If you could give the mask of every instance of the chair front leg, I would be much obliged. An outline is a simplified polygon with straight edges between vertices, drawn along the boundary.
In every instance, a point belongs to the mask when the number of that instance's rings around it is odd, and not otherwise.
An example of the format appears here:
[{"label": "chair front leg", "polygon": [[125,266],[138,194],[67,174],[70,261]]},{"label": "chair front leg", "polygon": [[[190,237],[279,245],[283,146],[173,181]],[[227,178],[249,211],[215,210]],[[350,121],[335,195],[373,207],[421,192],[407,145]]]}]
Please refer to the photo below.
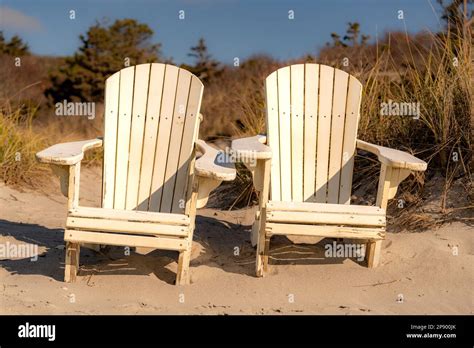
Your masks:
[{"label": "chair front leg", "polygon": [[[388,200],[394,198],[400,183],[411,174],[411,170],[395,168],[382,164],[380,174],[377,194],[376,205],[386,210],[388,205]],[[373,240],[366,243],[366,257],[368,268],[374,268],[378,266],[380,259],[382,240],[373,241]]]},{"label": "chair front leg", "polygon": [[75,282],[77,273],[79,268],[80,244],[72,242],[66,242],[65,267],[65,274],[64,281],[69,283],[70,282]]},{"label": "chair front leg", "polygon": [[256,219],[252,229],[251,242],[255,241],[257,245],[256,266],[256,276],[261,278],[268,269],[268,259],[269,253],[270,237],[266,235],[266,206],[269,195],[270,171],[271,159],[263,159],[257,161],[257,165],[254,171],[252,171],[254,181],[254,185],[259,194],[259,202],[258,211],[256,214]]},{"label": "chair front leg", "polygon": [[257,246],[256,255],[256,277],[263,277],[268,269],[268,255],[269,251],[270,237],[267,237],[265,227],[266,221],[266,214],[265,208],[259,213],[261,213],[259,221],[258,234]]}]

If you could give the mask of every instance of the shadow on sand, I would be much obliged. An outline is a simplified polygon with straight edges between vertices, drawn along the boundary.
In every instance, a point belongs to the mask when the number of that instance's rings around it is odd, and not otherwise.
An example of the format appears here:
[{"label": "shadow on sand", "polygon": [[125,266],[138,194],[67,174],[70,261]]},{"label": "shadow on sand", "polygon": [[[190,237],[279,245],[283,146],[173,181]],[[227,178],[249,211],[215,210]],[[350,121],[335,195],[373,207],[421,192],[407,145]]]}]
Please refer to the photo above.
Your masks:
[{"label": "shadow on sand", "polygon": [[[191,265],[191,269],[203,265],[222,269],[227,272],[235,273],[253,277],[255,273],[255,250],[250,243],[250,227],[202,216],[197,216]],[[106,275],[154,275],[159,279],[169,284],[174,284],[176,275],[175,271],[178,253],[173,251],[153,250],[145,255],[122,247],[110,247],[98,252],[81,247],[79,276]],[[29,243],[37,245],[39,254],[35,262],[29,258],[0,260],[0,266],[12,274],[42,275],[63,282],[64,262],[64,252],[63,229],[52,229],[36,224],[26,224],[0,220],[0,236],[11,237],[10,244]],[[276,236],[272,238],[270,254],[270,266],[294,264],[314,265],[343,263],[344,258],[326,258],[324,244],[332,243],[333,239],[323,239],[314,244],[294,244],[287,238],[283,236]]]}]

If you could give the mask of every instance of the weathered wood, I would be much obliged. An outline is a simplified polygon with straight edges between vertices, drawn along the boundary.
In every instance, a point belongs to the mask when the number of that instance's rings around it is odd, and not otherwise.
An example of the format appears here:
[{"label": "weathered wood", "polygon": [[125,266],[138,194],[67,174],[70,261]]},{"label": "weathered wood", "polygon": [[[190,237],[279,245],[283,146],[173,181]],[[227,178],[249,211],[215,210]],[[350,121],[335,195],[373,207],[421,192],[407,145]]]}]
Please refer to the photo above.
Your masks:
[{"label": "weathered wood", "polygon": [[291,70],[289,66],[278,70],[278,99],[279,121],[280,163],[280,173],[281,195],[281,199],[287,201],[292,201],[292,192],[291,149],[291,81]]},{"label": "weathered wood", "polygon": [[319,71],[319,64],[305,64],[305,74],[304,121],[304,168],[303,201],[314,201],[315,195],[316,150],[317,136],[318,115]]},{"label": "weathered wood", "polygon": [[174,238],[162,236],[144,236],[110,233],[89,231],[69,230],[65,230],[65,240],[68,241],[78,243],[91,243],[105,245],[113,245],[135,247],[146,247],[167,250],[174,250],[179,251],[187,249],[187,242],[185,238]]},{"label": "weathered wood", "polygon": [[140,177],[139,183],[138,204],[138,210],[148,211],[149,207],[153,170],[158,132],[158,128],[160,117],[160,111],[162,103],[162,95],[164,80],[165,68],[165,64],[151,64],[151,68],[148,91],[147,107],[145,125],[145,132],[144,134]]},{"label": "weathered wood", "polygon": [[60,181],[60,185],[61,193],[66,197],[68,197],[69,191],[69,168],[68,166],[58,165],[53,165],[55,164],[51,165],[51,168],[54,174],[58,177]]},{"label": "weathered wood", "polygon": [[80,167],[81,169],[80,162],[76,164],[69,167],[69,174],[68,197],[68,209],[76,208],[79,204],[79,200],[80,178]]},{"label": "weathered wood", "polygon": [[373,144],[357,139],[357,148],[367,151],[376,155],[381,163],[394,168],[406,169],[416,171],[425,171],[427,167],[427,163],[408,153],[401,151],[377,145]]},{"label": "weathered wood", "polygon": [[103,142],[102,139],[97,138],[95,139],[87,140],[56,144],[46,149],[41,151],[36,154],[36,159],[41,163],[45,163],[62,166],[72,165],[77,163],[81,161],[84,157],[84,153],[88,150],[96,148],[101,147]]},{"label": "weathered wood", "polygon": [[176,88],[178,80],[179,68],[170,65],[166,65],[165,71],[163,92],[162,93],[162,102],[160,114],[160,121],[158,133],[154,163],[153,175],[149,208],[152,211],[161,211],[161,203],[162,199],[166,166],[170,141],[171,131],[175,102]]},{"label": "weathered wood", "polygon": [[161,223],[140,222],[121,220],[98,219],[82,217],[68,217],[66,223],[66,227],[70,229],[101,231],[122,233],[139,234],[164,235],[181,236],[187,236],[188,232],[187,226],[168,225]]},{"label": "weathered wood", "polygon": [[382,228],[374,228],[356,227],[346,226],[324,225],[314,225],[298,224],[288,223],[290,224],[267,222],[266,225],[267,235],[294,235],[307,236],[324,237],[341,238],[364,239],[383,239],[385,236],[385,230]]},{"label": "weathered wood", "polygon": [[115,186],[116,156],[117,152],[117,134],[118,122],[119,102],[120,80],[121,72],[119,71],[111,76],[106,80],[105,91],[104,129],[104,149],[102,187],[102,207],[107,208],[114,208]]},{"label": "weathered wood", "polygon": [[200,121],[200,117],[199,113],[203,90],[202,82],[194,76],[192,76],[187,107],[186,112],[184,128],[182,138],[182,143],[179,158],[172,210],[173,213],[183,213],[185,209],[181,204],[183,199],[186,200],[186,192],[191,190],[189,185],[193,185],[191,181],[188,186],[189,179],[193,174],[195,163],[194,159],[195,157],[195,144],[198,137]]},{"label": "weathered wood", "polygon": [[320,65],[320,69],[319,84],[320,82],[319,97],[318,126],[316,158],[316,173],[315,196],[315,201],[321,203],[327,202],[327,190],[328,176],[329,158],[330,144],[331,118],[333,91],[334,70],[335,69],[324,65]]},{"label": "weathered wood", "polygon": [[135,211],[112,209],[88,207],[77,207],[69,211],[68,217],[82,217],[94,219],[100,219],[136,222],[149,223],[159,223],[171,225],[184,226],[190,225],[190,217],[183,214],[173,214],[139,211]]},{"label": "weathered wood", "polygon": [[328,184],[327,203],[339,203],[340,177],[341,166],[343,151],[345,116],[346,101],[347,97],[348,74],[341,70],[335,68],[334,79],[333,100],[331,121],[329,166],[328,171]]},{"label": "weathered wood", "polygon": [[304,140],[304,98],[305,76],[305,64],[297,64],[290,67],[291,74],[290,78],[291,80],[291,111],[291,135],[290,139],[291,143],[291,185],[287,185],[291,187],[291,201],[303,201],[303,164]]},{"label": "weathered wood", "polygon": [[266,145],[267,137],[263,135],[258,135],[250,137],[242,138],[233,140],[231,147],[237,159],[245,163],[252,162],[256,160],[263,159],[268,159],[272,157],[272,151],[270,147]]},{"label": "weathered wood", "polygon": [[[69,247],[67,252],[65,280],[73,279],[77,270],[76,252],[81,244],[94,248],[94,245],[121,245],[181,251],[177,283],[187,283],[189,278],[189,263],[197,204],[203,206],[207,201],[210,191],[224,180],[234,180],[236,173],[232,161],[222,160],[220,152],[197,140],[201,116],[199,112],[202,97],[203,85],[196,76],[185,70],[169,65],[152,63],[123,69],[107,79],[105,95],[105,129],[102,198],[102,208],[79,207],[80,162],[85,150],[103,145],[101,139],[56,145],[37,154],[38,161],[53,164],[53,170],[60,177],[62,193],[68,197],[68,214],[65,237]],[[204,155],[196,162],[196,146]],[[202,184],[199,190],[198,179]]]},{"label": "weathered wood", "polygon": [[228,159],[223,151],[220,151],[210,146],[201,140],[197,140],[196,145],[197,149],[204,154],[196,160],[195,168],[195,172],[197,176],[223,181],[229,181],[235,179],[236,173],[233,163]]},{"label": "weathered wood", "polygon": [[[426,170],[426,163],[408,154],[357,140],[357,134],[361,103],[362,85],[357,79],[343,71],[325,65],[311,64],[298,64],[279,69],[268,76],[265,81],[267,118],[267,138],[260,136],[234,140],[232,146],[236,154],[248,155],[255,151],[260,158],[273,158],[270,173],[271,200],[266,204],[260,204],[252,228],[251,242],[257,245],[257,275],[261,277],[265,273],[270,237],[274,234],[295,234],[342,238],[356,238],[368,241],[369,268],[378,264],[381,242],[385,233],[387,201],[395,196],[399,183],[409,175],[411,170]],[[382,164],[382,168],[376,207],[350,205],[355,152],[356,147],[376,154]],[[259,161],[254,162],[237,157],[251,172],[257,192],[261,190],[266,177]],[[266,145],[271,149],[264,148],[262,139],[268,140]]]},{"label": "weathered wood", "polygon": [[342,156],[340,175],[339,204],[350,204],[355,151],[358,126],[360,115],[360,109],[362,86],[358,80],[352,76],[349,76],[348,88],[346,104],[346,115],[344,128]]},{"label": "weathered wood", "polygon": [[186,285],[190,283],[190,277],[189,266],[191,258],[192,246],[193,234],[195,226],[195,220],[198,196],[199,182],[197,181],[193,184],[191,192],[189,209],[188,213],[190,217],[191,223],[187,240],[187,248],[179,253],[177,274],[176,283],[178,285]]},{"label": "weathered wood", "polygon": [[378,266],[380,262],[382,242],[382,240],[377,240],[375,241],[373,240],[366,244],[366,254],[367,266],[370,268],[374,268]]},{"label": "weathered wood", "polygon": [[65,282],[76,282],[76,277],[79,267],[80,244],[72,242],[66,242],[65,255],[65,276],[64,278]]},{"label": "weathered wood", "polygon": [[186,250],[180,252],[178,258],[178,265],[177,270],[176,285],[188,285],[190,280],[189,270],[189,266],[191,254],[191,246],[188,246]]},{"label": "weathered wood", "polygon": [[265,225],[266,224],[265,217],[265,208],[260,209],[260,215],[258,233],[256,255],[256,277],[261,277],[265,276],[266,264],[268,261],[268,252],[267,245],[268,247],[270,242],[266,243],[266,238],[267,240]]},{"label": "weathered wood", "polygon": [[[179,73],[174,104],[173,117],[171,125],[171,132],[167,158],[163,189],[163,193],[160,211],[165,212],[171,212],[173,203],[173,197],[178,169],[181,147],[183,144],[183,132],[186,114],[189,93],[191,81],[191,75],[188,71],[181,69]],[[192,144],[188,143],[188,151],[192,150]],[[193,122],[196,122],[196,118],[194,118]],[[185,197],[181,196],[178,200]]]},{"label": "weathered wood", "polygon": [[260,160],[259,170],[256,175],[262,183],[261,187],[261,191],[259,191],[259,214],[255,214],[257,218],[254,224],[255,228],[253,226],[252,231],[251,239],[252,245],[257,242],[256,261],[256,276],[264,276],[264,273],[267,268],[269,246],[270,240],[266,241],[267,238],[266,233],[266,221],[265,217],[267,204],[269,197],[270,182],[271,162],[270,158],[265,160]]},{"label": "weathered wood", "polygon": [[[379,183],[377,192],[376,205],[383,209],[387,208],[389,198],[392,176],[393,168],[382,163],[381,168],[379,179]],[[369,240],[366,246],[366,258],[368,267],[371,268],[377,267],[379,263],[382,241]]]},{"label": "weathered wood", "polygon": [[134,86],[135,67],[128,67],[120,71],[120,91],[118,119],[117,141],[116,152],[115,181],[114,208],[119,209],[125,209],[126,205],[127,182],[129,157],[130,137],[132,113],[133,94]]},{"label": "weathered wood", "polygon": [[392,171],[392,167],[386,165],[382,163],[379,177],[379,181],[377,193],[376,204],[377,206],[383,208],[381,209],[386,209],[388,204],[390,187],[391,185]]},{"label": "weathered wood", "polygon": [[279,121],[278,81],[278,70],[268,76],[265,81],[266,99],[266,116],[267,138],[267,144],[272,150],[271,175],[271,199],[276,200],[281,200],[280,160],[280,137],[279,130],[280,126]]},{"label": "weathered wood", "polygon": [[303,212],[326,213],[357,214],[366,215],[385,216],[385,209],[375,206],[349,205],[318,203],[296,202],[289,202],[273,201],[273,200],[267,203],[267,207],[269,211],[299,211]]},{"label": "weathered wood", "polygon": [[135,70],[133,99],[131,121],[130,139],[128,169],[126,192],[126,196],[125,209],[131,210],[137,207],[140,176],[144,138],[144,134],[146,114],[148,98],[148,92],[150,69],[150,64],[142,64],[136,66]]},{"label": "weathered wood", "polygon": [[316,213],[318,212],[306,212],[284,211],[267,211],[267,221],[272,222],[292,223],[299,224],[318,224],[360,226],[386,226],[386,221],[385,216],[381,216],[364,214],[345,213],[341,212],[336,213],[324,212]]}]

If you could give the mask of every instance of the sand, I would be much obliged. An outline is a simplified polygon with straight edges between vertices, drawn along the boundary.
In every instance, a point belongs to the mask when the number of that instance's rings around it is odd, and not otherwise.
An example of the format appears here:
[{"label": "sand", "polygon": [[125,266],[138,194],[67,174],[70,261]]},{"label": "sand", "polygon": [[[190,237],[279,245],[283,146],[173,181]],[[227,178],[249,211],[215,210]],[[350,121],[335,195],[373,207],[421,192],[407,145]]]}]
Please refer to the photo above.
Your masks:
[{"label": "sand", "polygon": [[[439,228],[418,233],[410,232],[388,233],[382,249],[381,265],[375,269],[369,269],[354,259],[324,258],[325,243],[333,243],[332,239],[295,238],[291,241],[284,237],[272,239],[270,270],[265,278],[254,277],[255,252],[250,243],[250,229],[254,208],[231,211],[200,209],[198,213],[191,265],[191,284],[187,286],[174,286],[177,253],[166,251],[132,250],[128,256],[123,248],[113,246],[105,254],[82,248],[77,283],[63,283],[64,252],[63,233],[66,211],[66,198],[59,193],[59,185],[46,185],[40,189],[19,191],[10,187],[0,186],[0,245],[32,243],[39,245],[37,261],[22,257],[0,260],[0,314],[362,314],[473,314],[473,227],[461,222],[446,224]],[[85,168],[81,180],[81,205],[98,206],[100,194],[100,177],[97,169]]]}]

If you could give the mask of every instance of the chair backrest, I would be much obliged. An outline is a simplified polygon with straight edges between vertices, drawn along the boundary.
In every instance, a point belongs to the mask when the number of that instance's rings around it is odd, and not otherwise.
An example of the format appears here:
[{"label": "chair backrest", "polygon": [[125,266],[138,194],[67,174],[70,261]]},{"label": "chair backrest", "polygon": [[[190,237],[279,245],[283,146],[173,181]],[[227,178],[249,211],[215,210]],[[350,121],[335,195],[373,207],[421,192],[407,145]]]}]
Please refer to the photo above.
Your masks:
[{"label": "chair backrest", "polygon": [[267,133],[268,145],[272,148],[271,183],[270,199],[280,201],[333,203],[350,204],[352,177],[357,130],[359,120],[362,85],[357,79],[345,72],[325,65],[313,64],[297,64],[279,69],[268,76],[266,80]]},{"label": "chair backrest", "polygon": [[152,63],[139,65],[125,68],[111,76],[106,80],[105,101],[104,161],[103,170],[102,207],[107,208],[179,213],[185,213],[189,195],[190,180],[195,156],[194,146],[199,126],[199,113],[203,89],[203,85],[199,79],[188,71],[172,65]]}]

